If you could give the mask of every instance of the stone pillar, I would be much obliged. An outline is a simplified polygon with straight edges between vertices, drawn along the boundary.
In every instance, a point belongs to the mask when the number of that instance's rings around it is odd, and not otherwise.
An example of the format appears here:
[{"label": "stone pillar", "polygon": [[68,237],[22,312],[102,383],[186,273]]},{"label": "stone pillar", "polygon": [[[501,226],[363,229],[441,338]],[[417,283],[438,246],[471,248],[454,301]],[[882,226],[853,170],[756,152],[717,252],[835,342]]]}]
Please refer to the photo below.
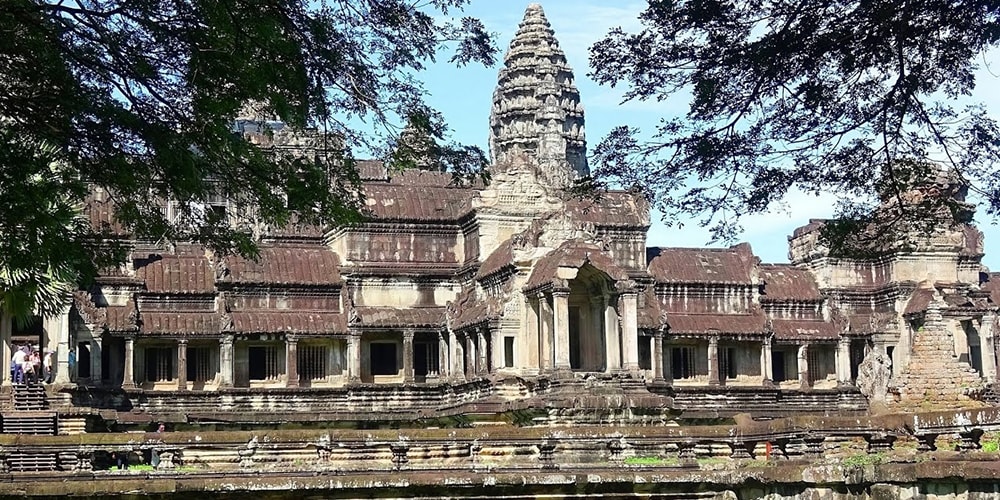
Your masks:
[{"label": "stone pillar", "polygon": [[569,347],[569,312],[568,305],[569,289],[560,289],[552,291],[553,303],[554,342],[555,360],[554,367],[556,371],[567,371],[571,369]]},{"label": "stone pillar", "polygon": [[983,371],[983,376],[989,384],[997,381],[997,367],[996,344],[994,326],[996,319],[996,315],[992,313],[988,313],[983,316],[980,326],[978,330],[980,340]]},{"label": "stone pillar", "polygon": [[851,338],[842,336],[839,340],[836,355],[836,364],[838,385],[845,387],[853,385],[851,377],[850,356],[850,348]]},{"label": "stone pillar", "polygon": [[612,372],[622,368],[621,359],[619,321],[613,302],[612,304],[605,295],[605,310],[604,319],[605,331],[605,342],[607,366],[607,372]]},{"label": "stone pillar", "polygon": [[438,331],[438,347],[439,365],[438,370],[440,379],[445,379],[450,376],[450,364],[448,343],[444,331]]},{"label": "stone pillar", "polygon": [[708,360],[708,383],[712,386],[717,386],[721,385],[719,360],[718,353],[718,344],[719,338],[715,335],[711,335],[708,340],[708,350],[707,354]]},{"label": "stone pillar", "polygon": [[501,368],[505,367],[504,356],[504,349],[503,336],[499,328],[489,333],[490,359],[490,367],[492,372],[495,373]]},{"label": "stone pillar", "polygon": [[[102,337],[91,337],[90,348],[90,365],[91,373],[89,385],[94,386],[101,385],[103,377],[102,355],[103,347],[103,341]],[[77,364],[79,365],[80,361],[78,357]]]},{"label": "stone pillar", "polygon": [[634,372],[639,369],[638,358],[638,329],[637,306],[637,293],[633,290],[628,290],[621,293],[622,311],[621,319],[622,331],[622,348],[623,368],[627,371]]},{"label": "stone pillar", "polygon": [[476,345],[475,332],[466,332],[465,337],[465,370],[466,380],[470,380],[474,379],[477,372],[476,363],[478,358],[476,354]]},{"label": "stone pillar", "polygon": [[220,338],[220,362],[219,366],[220,370],[220,387],[227,388],[233,387],[234,383],[234,335],[225,335]]},{"label": "stone pillar", "polygon": [[[587,337],[596,341],[589,349],[582,349],[582,351],[592,353],[587,356],[591,361],[587,369],[592,370],[598,369],[607,372],[608,362],[606,355],[607,349],[604,344],[606,340],[604,332],[604,300],[602,295],[591,297],[590,306],[590,314],[592,333]],[[603,362],[595,365],[593,362],[603,360]]]},{"label": "stone pillar", "polygon": [[348,376],[348,383],[357,383],[361,381],[361,332],[354,330],[350,330],[347,340],[347,354]]},{"label": "stone pillar", "polygon": [[765,387],[773,387],[773,374],[772,351],[772,336],[766,336],[763,340],[761,346],[760,361],[761,367],[762,385]]},{"label": "stone pillar", "polygon": [[516,350],[516,354],[521,353],[515,359],[522,372],[530,372],[537,373],[541,366],[542,351],[541,342],[539,335],[539,308],[538,299],[525,297],[525,344],[528,348]]},{"label": "stone pillar", "polygon": [[553,309],[548,298],[540,294],[538,300],[540,307],[540,333],[541,337],[540,350],[540,369],[544,372],[548,372],[552,370],[554,365],[553,346]]},{"label": "stone pillar", "polygon": [[463,346],[459,338],[453,330],[448,329],[449,354],[449,359],[451,367],[450,373],[453,380],[460,382],[465,381],[465,373],[463,367],[463,361],[465,357]]},{"label": "stone pillar", "polygon": [[291,388],[295,388],[299,387],[298,361],[297,350],[298,337],[294,335],[286,335],[285,340],[286,346],[285,347],[286,361],[285,365],[286,371],[286,387]]},{"label": "stone pillar", "polygon": [[0,343],[2,346],[3,387],[8,387],[12,385],[11,372],[12,368],[11,359],[13,357],[12,340],[12,317],[6,314],[0,313]]},{"label": "stone pillar", "polygon": [[652,359],[653,376],[655,382],[664,382],[663,349],[663,331],[659,331],[654,334],[653,340]]},{"label": "stone pillar", "polygon": [[490,373],[488,343],[487,337],[490,333],[488,327],[484,327],[476,330],[476,340],[477,344],[476,351],[478,356],[477,365],[477,375],[483,375]]},{"label": "stone pillar", "polygon": [[132,389],[136,388],[134,373],[134,359],[135,339],[131,336],[125,337],[125,345],[123,375],[122,387],[128,389]]},{"label": "stone pillar", "polygon": [[188,339],[179,339],[177,342],[177,389],[181,391],[187,390],[187,353]]},{"label": "stone pillar", "polygon": [[811,388],[811,381],[809,377],[808,355],[809,351],[809,344],[804,344],[799,348],[797,357],[798,367],[798,376],[800,387],[803,391]]},{"label": "stone pillar", "polygon": [[415,379],[414,372],[414,353],[413,342],[415,332],[411,328],[403,331],[403,364],[402,368],[403,372],[403,382],[408,384],[413,383]]},{"label": "stone pillar", "polygon": [[68,305],[60,312],[56,344],[56,357],[54,369],[56,369],[53,381],[58,384],[69,384],[71,381],[68,357],[70,346],[70,306]]},{"label": "stone pillar", "polygon": [[663,355],[661,358],[663,362],[663,373],[664,383],[671,384],[673,383],[672,354],[670,347],[670,343],[666,331],[661,330],[662,333],[661,348]]}]

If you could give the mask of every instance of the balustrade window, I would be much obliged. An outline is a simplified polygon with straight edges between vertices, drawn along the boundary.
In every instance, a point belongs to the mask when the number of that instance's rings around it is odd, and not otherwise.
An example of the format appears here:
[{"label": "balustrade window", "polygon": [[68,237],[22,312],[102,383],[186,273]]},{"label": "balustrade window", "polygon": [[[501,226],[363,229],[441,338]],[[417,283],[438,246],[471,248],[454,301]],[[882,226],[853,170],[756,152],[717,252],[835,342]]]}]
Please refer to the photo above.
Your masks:
[{"label": "balustrade window", "polygon": [[170,347],[146,347],[144,351],[145,353],[145,380],[149,382],[161,382],[174,380],[176,357],[176,352],[174,348]]},{"label": "balustrade window", "polygon": [[372,375],[380,376],[383,375],[398,375],[399,371],[397,363],[397,344],[393,342],[372,342],[370,345],[370,363]]},{"label": "balustrade window", "polygon": [[329,347],[324,345],[315,345],[303,344],[298,346],[298,369],[300,380],[316,380],[325,378],[328,372],[327,368],[329,352],[328,351]]},{"label": "balustrade window", "polygon": [[695,349],[692,347],[673,347],[671,350],[673,379],[689,379],[694,378],[696,373],[695,364]]},{"label": "balustrade window", "polygon": [[815,346],[813,346],[808,349],[807,355],[808,371],[809,380],[814,382],[825,379],[827,375],[827,368],[826,363],[828,356],[822,349]]},{"label": "balustrade window", "polygon": [[217,355],[214,349],[207,347],[188,347],[187,352],[187,380],[191,382],[206,382],[214,380],[216,373],[214,361]]},{"label": "balustrade window", "polygon": [[719,372],[720,378],[727,379],[737,379],[737,349],[730,347],[719,350],[720,360]]},{"label": "balustrade window", "polygon": [[249,376],[249,380],[268,381],[273,381],[278,379],[281,374],[281,367],[278,346],[248,346]]},{"label": "balustrade window", "polygon": [[439,351],[437,342],[414,342],[414,372],[416,376],[434,376],[438,375],[439,369]]}]

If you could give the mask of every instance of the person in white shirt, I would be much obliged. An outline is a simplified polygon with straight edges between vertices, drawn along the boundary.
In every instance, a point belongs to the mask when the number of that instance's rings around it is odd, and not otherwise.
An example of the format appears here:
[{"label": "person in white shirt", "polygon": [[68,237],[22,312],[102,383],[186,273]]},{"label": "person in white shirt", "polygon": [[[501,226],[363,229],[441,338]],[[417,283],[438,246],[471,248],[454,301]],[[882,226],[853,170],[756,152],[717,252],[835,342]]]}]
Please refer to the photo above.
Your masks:
[{"label": "person in white shirt", "polygon": [[11,361],[14,372],[13,375],[13,382],[16,384],[20,384],[24,383],[24,373],[23,366],[26,359],[26,353],[24,348],[18,348],[14,354]]}]

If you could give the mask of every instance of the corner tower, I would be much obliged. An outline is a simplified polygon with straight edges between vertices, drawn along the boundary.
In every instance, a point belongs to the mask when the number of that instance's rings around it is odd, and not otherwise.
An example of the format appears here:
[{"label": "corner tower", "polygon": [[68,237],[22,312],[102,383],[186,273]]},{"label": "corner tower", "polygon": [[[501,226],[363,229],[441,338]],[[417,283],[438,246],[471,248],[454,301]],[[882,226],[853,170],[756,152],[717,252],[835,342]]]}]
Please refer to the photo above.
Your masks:
[{"label": "corner tower", "polygon": [[537,163],[541,176],[550,186],[565,187],[575,178],[589,175],[589,168],[587,164],[583,109],[572,71],[539,4],[530,4],[505,57],[494,95],[490,123],[490,148],[494,169],[501,169],[530,157]]}]

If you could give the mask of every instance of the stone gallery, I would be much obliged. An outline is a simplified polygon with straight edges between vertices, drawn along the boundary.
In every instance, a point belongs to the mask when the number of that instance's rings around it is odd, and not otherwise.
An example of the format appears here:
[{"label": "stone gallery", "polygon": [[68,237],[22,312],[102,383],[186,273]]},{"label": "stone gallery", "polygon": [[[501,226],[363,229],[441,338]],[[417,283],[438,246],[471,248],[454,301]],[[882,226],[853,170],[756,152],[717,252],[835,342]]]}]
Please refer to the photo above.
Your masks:
[{"label": "stone gallery", "polygon": [[[759,415],[866,411],[872,403],[913,408],[927,403],[960,406],[988,396],[997,371],[994,333],[1000,284],[982,265],[982,234],[965,219],[945,221],[910,246],[869,259],[833,258],[819,236],[824,221],[812,220],[789,236],[789,264],[763,264],[746,243],[726,248],[650,247],[650,209],[643,196],[619,190],[581,199],[565,192],[575,179],[588,174],[583,107],[570,67],[540,6],[529,6],[500,69],[490,121],[491,182],[460,184],[430,161],[415,169],[394,171],[375,161],[359,162],[369,218],[358,226],[327,228],[297,226],[263,231],[259,261],[216,255],[205,248],[182,242],[135,242],[130,261],[117,272],[100,276],[94,287],[76,292],[61,317],[41,319],[30,328],[15,328],[8,317],[1,322],[5,363],[10,363],[12,346],[31,342],[56,351],[56,376],[47,396],[62,425],[94,418],[122,424],[156,421],[215,422],[276,422],[294,420],[392,420],[542,409],[551,417],[589,409],[600,415],[726,415],[746,411]],[[251,115],[242,120],[248,139],[275,148],[306,144],[285,130],[262,134]],[[913,186],[911,200],[933,190],[963,202],[965,189],[944,173]],[[86,208],[94,224],[112,222],[109,196],[96,189]],[[222,198],[213,206],[238,223],[238,215]],[[3,369],[4,386],[11,387],[10,369]]]}]

